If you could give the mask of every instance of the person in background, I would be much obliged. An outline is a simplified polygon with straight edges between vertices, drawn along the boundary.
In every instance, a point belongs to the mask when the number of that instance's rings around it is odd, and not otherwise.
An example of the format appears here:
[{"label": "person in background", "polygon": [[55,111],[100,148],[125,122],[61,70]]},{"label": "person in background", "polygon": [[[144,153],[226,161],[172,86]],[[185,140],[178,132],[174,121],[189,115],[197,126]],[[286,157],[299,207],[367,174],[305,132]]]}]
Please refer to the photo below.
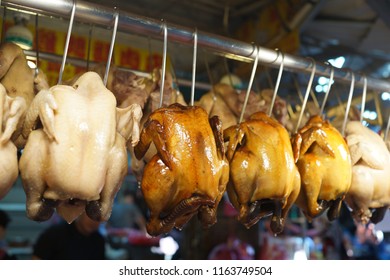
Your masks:
[{"label": "person in background", "polygon": [[106,259],[105,252],[105,239],[99,231],[99,227],[100,223],[90,219],[84,211],[73,223],[69,224],[64,221],[58,224],[48,227],[38,238],[33,247],[33,259],[56,260],[99,260]]},{"label": "person in background", "polygon": [[114,204],[112,211],[111,216],[106,225],[110,228],[125,229],[123,228],[130,229],[136,229],[142,232],[146,233],[146,223],[145,219],[140,210],[138,206],[135,202],[135,193],[130,189],[125,189],[123,192],[122,198],[119,202]]},{"label": "person in background", "polygon": [[16,259],[14,256],[10,255],[7,251],[7,246],[6,235],[7,227],[11,220],[9,216],[5,211],[0,209],[0,260],[9,260]]}]

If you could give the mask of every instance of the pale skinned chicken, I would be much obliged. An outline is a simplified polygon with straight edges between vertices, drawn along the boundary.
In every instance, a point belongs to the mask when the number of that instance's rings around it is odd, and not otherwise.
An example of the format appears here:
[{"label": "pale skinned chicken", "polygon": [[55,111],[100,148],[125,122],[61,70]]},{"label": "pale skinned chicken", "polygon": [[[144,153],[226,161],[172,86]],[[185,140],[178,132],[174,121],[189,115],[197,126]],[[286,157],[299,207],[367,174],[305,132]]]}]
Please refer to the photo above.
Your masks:
[{"label": "pale skinned chicken", "polygon": [[[126,142],[129,138],[133,146],[139,141],[139,124],[142,114],[140,106],[135,104],[123,109],[116,108],[115,96],[104,86],[100,77],[94,72],[87,72],[78,79],[73,86],[58,85],[39,92],[30,107],[26,117],[26,124],[23,133],[29,135],[28,140],[20,160],[20,170],[27,201],[27,214],[30,219],[43,222],[51,217],[55,209],[66,221],[71,222],[84,211],[93,219],[99,221],[105,221],[109,218],[114,198],[127,171],[127,161]],[[38,127],[34,130],[38,120],[42,123],[42,128]]]},{"label": "pale skinned chicken", "polygon": [[[14,98],[23,99],[25,104],[24,106],[28,109],[37,92],[42,89],[48,89],[49,88],[45,74],[41,71],[32,69],[28,66],[26,58],[22,49],[18,45],[11,43],[4,43],[0,45],[0,82],[5,88],[7,96]],[[19,149],[23,148],[27,139],[21,135],[25,119],[26,110],[23,110],[12,136],[11,139]]]},{"label": "pale skinned chicken", "polygon": [[363,125],[358,121],[352,121],[347,124],[346,129],[346,138],[351,154],[352,162],[353,166],[352,171],[352,182],[351,187],[347,195],[345,200],[348,206],[352,210],[352,215],[355,221],[365,224],[369,222],[377,223],[381,221],[390,205],[390,154],[385,143],[379,135],[367,127]]},{"label": "pale skinned chicken", "polygon": [[1,122],[0,132],[0,200],[7,194],[16,180],[19,172],[18,168],[17,149],[13,142],[10,139],[26,109],[26,105],[24,99],[19,97],[12,98],[6,95],[6,91],[2,84],[0,84],[0,124]]}]

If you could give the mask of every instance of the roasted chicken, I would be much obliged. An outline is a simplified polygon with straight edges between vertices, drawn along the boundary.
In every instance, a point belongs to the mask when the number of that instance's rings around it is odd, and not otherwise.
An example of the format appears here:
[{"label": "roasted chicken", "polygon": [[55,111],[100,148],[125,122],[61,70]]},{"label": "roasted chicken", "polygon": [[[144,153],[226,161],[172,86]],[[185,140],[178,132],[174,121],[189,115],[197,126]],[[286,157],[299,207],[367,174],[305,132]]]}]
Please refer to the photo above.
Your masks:
[{"label": "roasted chicken", "polygon": [[327,121],[318,116],[313,116],[309,120],[292,138],[292,143],[295,161],[301,176],[301,189],[296,203],[303,212],[309,221],[318,216],[328,209],[327,215],[329,220],[333,220],[339,216],[340,208],[343,201],[351,185],[352,170],[350,153],[346,142],[340,133]]},{"label": "roasted chicken", "polygon": [[26,109],[26,105],[24,99],[19,97],[12,98],[7,96],[5,87],[0,84],[0,125],[1,123],[0,132],[0,200],[6,195],[17,178],[19,172],[18,168],[17,149],[13,142],[10,139]]},{"label": "roasted chicken", "polygon": [[[109,218],[114,198],[127,171],[127,163],[126,140],[130,138],[134,146],[139,141],[139,123],[142,116],[141,106],[135,104],[123,109],[116,108],[116,101],[114,95],[104,86],[100,77],[94,72],[87,72],[78,79],[73,86],[59,85],[40,91],[34,99],[27,113],[25,127],[23,133],[29,134],[27,143],[20,159],[19,165],[23,184],[27,199],[27,214],[30,219],[43,222],[51,217],[55,208],[66,221],[71,222],[84,211],[94,220],[105,221]],[[39,120],[43,127],[37,126]]]},{"label": "roasted chicken", "polygon": [[221,128],[221,123],[218,117],[209,118],[205,110],[200,107],[194,106],[189,107],[178,104],[174,104],[165,108],[161,108],[151,113],[142,130],[139,143],[134,148],[135,156],[140,160],[147,151],[152,142],[158,151],[146,165],[144,171],[141,183],[141,189],[147,205],[150,211],[150,219],[147,226],[148,233],[153,236],[168,232],[174,227],[180,229],[196,214],[204,227],[208,227],[216,223],[216,211],[219,203],[225,191],[229,173],[228,163],[225,156]]},{"label": "roasted chicken", "polygon": [[[149,117],[150,114],[159,108],[160,102],[161,75],[161,69],[154,69],[152,76],[153,85],[154,85],[143,110],[143,117],[141,121],[141,128]],[[174,89],[173,81],[171,73],[166,73],[164,85],[163,97],[162,104],[162,108],[172,104],[177,103],[183,105],[187,105],[182,94],[178,90]],[[157,152],[156,148],[152,142],[150,147],[146,153],[141,159],[137,159],[132,152],[132,147],[127,147],[131,152],[131,169],[139,183],[142,179],[143,171],[145,166]]]},{"label": "roasted chicken", "polygon": [[264,112],[259,112],[250,116],[248,120],[224,130],[224,138],[227,143],[227,155],[230,165],[230,177],[227,189],[230,201],[239,212],[238,219],[248,228],[257,223],[261,218],[272,215],[271,224],[272,231],[276,234],[283,230],[286,217],[291,207],[299,194],[300,184],[300,176],[295,164],[291,145],[288,133],[284,127],[274,119],[269,117]]},{"label": "roasted chicken", "polygon": [[352,213],[354,220],[365,224],[369,222],[377,223],[381,221],[390,205],[390,154],[385,143],[379,135],[363,125],[358,121],[352,121],[347,124],[346,129],[346,137],[350,152],[353,166],[352,171],[352,182],[351,187],[347,195],[345,200]]}]

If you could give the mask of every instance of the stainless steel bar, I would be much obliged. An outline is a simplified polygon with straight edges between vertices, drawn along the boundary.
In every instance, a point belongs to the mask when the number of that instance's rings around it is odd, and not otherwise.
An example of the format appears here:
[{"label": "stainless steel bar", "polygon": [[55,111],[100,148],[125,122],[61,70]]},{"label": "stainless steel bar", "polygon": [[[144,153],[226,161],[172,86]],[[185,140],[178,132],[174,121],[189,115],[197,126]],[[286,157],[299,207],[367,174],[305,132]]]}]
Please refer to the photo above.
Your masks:
[{"label": "stainless steel bar", "polygon": [[[254,60],[256,56],[255,51],[255,45],[230,38],[198,31],[198,46],[209,49],[232,59],[241,60]],[[69,18],[74,0],[4,0],[0,2],[5,7],[23,10],[48,15]],[[118,25],[118,32],[135,33],[141,35],[162,38],[162,24],[160,20],[152,19],[126,12],[121,13]],[[100,26],[109,26],[112,20],[114,9],[83,1],[77,1],[75,20]],[[168,32],[168,40],[191,45],[193,37],[193,29],[171,24],[167,24]],[[284,68],[290,71],[310,73],[312,65],[311,59],[285,54]],[[277,51],[260,47],[259,62],[277,68],[280,64],[280,60],[277,59],[278,56]],[[390,83],[384,80],[367,77],[367,84],[368,88],[380,91],[389,91],[390,87]],[[346,83],[351,83],[351,76],[348,69],[341,69],[335,68],[334,75],[334,79]],[[331,70],[330,66],[320,62],[316,62],[316,75],[329,76]],[[360,73],[355,73],[355,82],[357,86],[363,86],[364,77]]]}]

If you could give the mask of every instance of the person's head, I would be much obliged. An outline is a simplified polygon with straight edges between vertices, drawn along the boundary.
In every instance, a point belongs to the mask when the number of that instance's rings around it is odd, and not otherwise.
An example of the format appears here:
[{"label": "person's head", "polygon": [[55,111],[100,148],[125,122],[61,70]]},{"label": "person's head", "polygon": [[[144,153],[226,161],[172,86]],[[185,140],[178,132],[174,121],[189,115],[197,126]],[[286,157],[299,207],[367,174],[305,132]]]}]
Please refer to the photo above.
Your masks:
[{"label": "person's head", "polygon": [[123,201],[127,202],[128,203],[133,203],[134,201],[135,195],[134,191],[133,191],[130,189],[124,189],[123,192]]},{"label": "person's head", "polygon": [[85,212],[79,216],[76,220],[75,223],[76,227],[80,233],[86,236],[87,236],[97,231],[99,227],[100,223],[100,222],[90,219],[86,213]]},{"label": "person's head", "polygon": [[9,216],[5,211],[0,209],[0,240],[4,238],[5,236],[6,229],[8,225],[11,220]]}]

